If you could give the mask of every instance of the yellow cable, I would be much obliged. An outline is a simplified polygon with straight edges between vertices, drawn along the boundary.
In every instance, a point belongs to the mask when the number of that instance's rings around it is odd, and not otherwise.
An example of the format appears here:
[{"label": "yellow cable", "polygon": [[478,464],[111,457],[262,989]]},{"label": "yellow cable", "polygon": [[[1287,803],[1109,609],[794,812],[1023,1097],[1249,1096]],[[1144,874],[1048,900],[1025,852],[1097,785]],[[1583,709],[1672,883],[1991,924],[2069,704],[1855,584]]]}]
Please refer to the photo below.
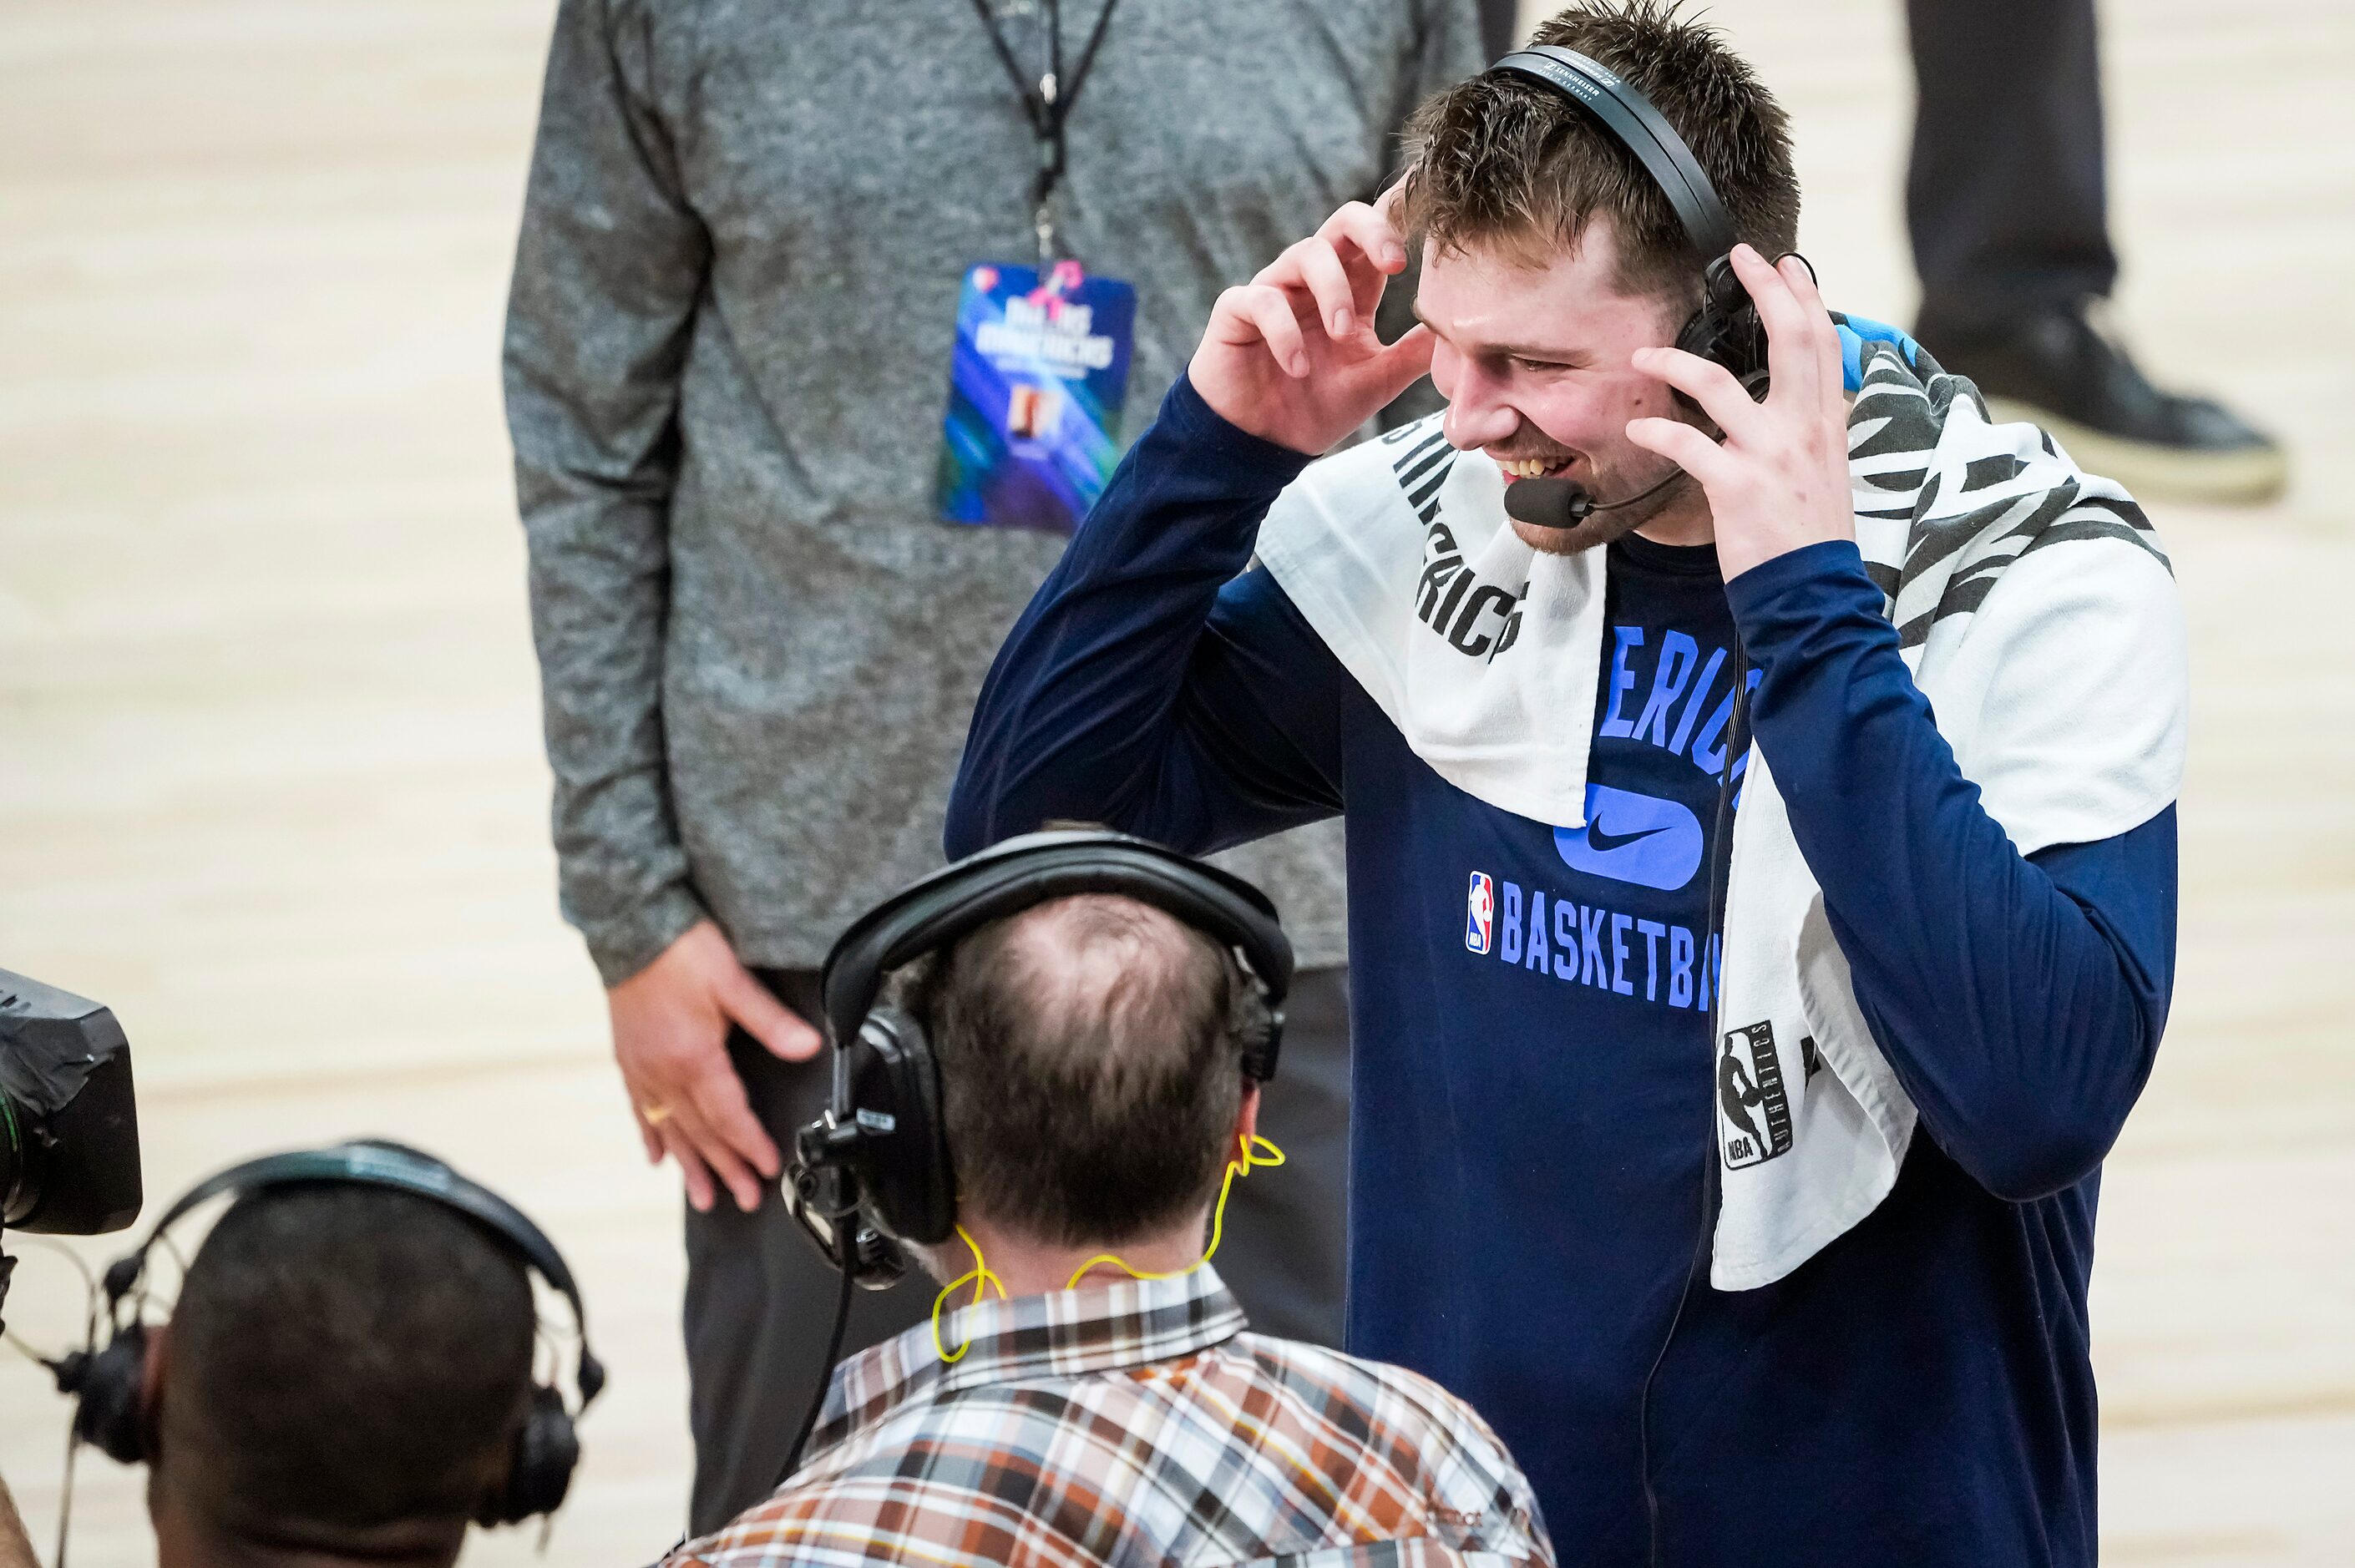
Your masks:
[{"label": "yellow cable", "polygon": [[936,1351],[944,1364],[954,1364],[970,1350],[971,1340],[959,1346],[953,1354],[941,1339],[941,1314],[948,1298],[969,1280],[974,1283],[974,1298],[968,1306],[980,1304],[985,1287],[996,1289],[1000,1299],[1006,1299],[1007,1294],[1001,1279],[988,1268],[980,1247],[960,1224],[954,1233],[968,1247],[975,1260],[975,1267],[946,1284],[936,1297],[932,1314],[932,1332]]},{"label": "yellow cable", "polygon": [[[1154,1280],[1180,1277],[1197,1271],[1209,1262],[1222,1241],[1224,1209],[1235,1178],[1258,1168],[1281,1166],[1287,1161],[1284,1152],[1267,1139],[1254,1134],[1246,1139],[1239,1134],[1240,1157],[1228,1162],[1214,1215],[1210,1243],[1200,1257],[1185,1268],[1163,1272],[1139,1271],[1114,1254],[1103,1253],[1090,1258],[1068,1280],[1065,1289],[1072,1289],[1098,1264],[1111,1264],[1138,1280]],[[1258,1156],[1253,1146],[1264,1148],[1266,1155]]]},{"label": "yellow cable", "polygon": [[[1240,1156],[1227,1164],[1214,1215],[1210,1242],[1202,1255],[1186,1268],[1164,1272],[1138,1271],[1116,1255],[1106,1253],[1092,1256],[1073,1274],[1064,1288],[1071,1289],[1099,1264],[1112,1264],[1140,1281],[1180,1277],[1197,1271],[1211,1260],[1222,1241],[1224,1211],[1235,1178],[1257,1169],[1279,1167],[1287,1162],[1284,1151],[1267,1139],[1255,1135],[1246,1139],[1239,1135]],[[975,1266],[945,1284],[935,1298],[931,1319],[934,1347],[943,1364],[954,1364],[970,1351],[970,1340],[951,1351],[941,1337],[941,1315],[950,1297],[970,1281],[975,1288],[971,1305],[980,1304],[985,1288],[994,1288],[1001,1300],[1008,1298],[1003,1280],[989,1268],[977,1243],[960,1224],[954,1233],[968,1246]]]}]

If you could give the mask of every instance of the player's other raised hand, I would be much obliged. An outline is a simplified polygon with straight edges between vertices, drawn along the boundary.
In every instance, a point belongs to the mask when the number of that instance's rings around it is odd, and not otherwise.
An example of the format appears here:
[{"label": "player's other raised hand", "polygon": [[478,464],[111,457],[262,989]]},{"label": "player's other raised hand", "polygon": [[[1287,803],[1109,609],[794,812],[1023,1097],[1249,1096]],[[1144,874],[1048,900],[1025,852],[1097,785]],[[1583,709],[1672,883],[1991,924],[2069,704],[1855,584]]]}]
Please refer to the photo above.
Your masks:
[{"label": "player's other raised hand", "polygon": [[1768,339],[1770,387],[1764,403],[1755,403],[1724,367],[1669,346],[1638,349],[1632,367],[1688,394],[1724,433],[1716,440],[1690,423],[1657,417],[1636,418],[1625,427],[1630,441],[1674,461],[1702,484],[1709,501],[1720,567],[1728,581],[1760,563],[1813,543],[1855,537],[1849,471],[1841,347],[1837,333],[1805,260],[1793,254],[1774,264],[1747,244],[1733,247],[1731,264],[1756,304]]},{"label": "player's other raised hand", "polygon": [[1395,193],[1381,207],[1354,201],[1337,210],[1314,235],[1291,246],[1251,281],[1222,292],[1187,373],[1199,395],[1224,419],[1251,433],[1303,453],[1321,455],[1430,370],[1433,335],[1420,324],[1387,347],[1377,338],[1373,322],[1386,279],[1404,270],[1406,250],[1390,214]]}]

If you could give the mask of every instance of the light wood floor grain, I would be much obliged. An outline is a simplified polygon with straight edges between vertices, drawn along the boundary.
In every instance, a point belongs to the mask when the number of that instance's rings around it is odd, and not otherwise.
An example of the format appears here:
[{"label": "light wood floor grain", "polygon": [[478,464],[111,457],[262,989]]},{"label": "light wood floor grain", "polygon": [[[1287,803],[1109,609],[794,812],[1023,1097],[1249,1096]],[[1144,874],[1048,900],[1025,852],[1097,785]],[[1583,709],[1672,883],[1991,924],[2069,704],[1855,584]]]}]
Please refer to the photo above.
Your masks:
[{"label": "light wood floor grain", "polygon": [[[496,376],[497,333],[549,0],[16,0],[0,9],[0,962],[112,1002],[135,1041],[152,1195],[251,1151],[369,1130],[414,1139],[494,1181],[549,1224],[583,1277],[613,1387],[588,1421],[586,1466],[549,1551],[561,1563],[642,1563],[675,1536],[688,1463],[676,1311],[681,1268],[671,1179],[641,1164],[607,1066],[594,978],[554,912],[536,700]],[[2183,812],[2182,960],[2173,1024],[2150,1090],[2107,1171],[2096,1294],[2107,1553],[2116,1563],[2316,1564],[2355,1560],[2355,1055],[2345,1044],[2355,969],[2355,666],[2345,602],[2355,567],[2355,339],[2343,280],[2355,228],[2355,24],[2340,0],[2252,6],[2142,0],[2105,15],[2125,313],[2151,364],[2231,396],[2295,441],[2300,475],[2287,501],[2253,514],[2158,508],[2195,630],[2196,733]],[[1894,198],[1910,100],[1898,9],[1887,0],[1718,0],[1713,14],[1795,109],[1808,204],[1805,240],[1838,304],[1903,320],[1912,296]],[[52,1528],[65,1409],[26,1362],[0,1356],[0,1466],[38,1534]],[[150,1560],[136,1475],[84,1456],[74,1561],[93,1568]],[[59,1256],[30,1249],[11,1302],[11,1327],[36,1346],[62,1346],[79,1322],[79,1286]],[[524,1562],[531,1534],[478,1536],[470,1562]]]}]

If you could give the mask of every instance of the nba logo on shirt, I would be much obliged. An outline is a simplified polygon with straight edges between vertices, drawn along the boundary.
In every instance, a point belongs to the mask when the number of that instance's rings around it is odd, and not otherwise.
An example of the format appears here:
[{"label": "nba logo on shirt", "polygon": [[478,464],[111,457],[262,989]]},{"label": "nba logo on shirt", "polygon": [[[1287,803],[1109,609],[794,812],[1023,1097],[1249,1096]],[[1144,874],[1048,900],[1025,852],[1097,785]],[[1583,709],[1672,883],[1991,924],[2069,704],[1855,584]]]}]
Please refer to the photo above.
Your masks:
[{"label": "nba logo on shirt", "polygon": [[1467,899],[1467,914],[1465,930],[1465,946],[1472,953],[1484,955],[1489,952],[1491,947],[1495,902],[1493,884],[1487,874],[1474,872],[1470,877]]}]

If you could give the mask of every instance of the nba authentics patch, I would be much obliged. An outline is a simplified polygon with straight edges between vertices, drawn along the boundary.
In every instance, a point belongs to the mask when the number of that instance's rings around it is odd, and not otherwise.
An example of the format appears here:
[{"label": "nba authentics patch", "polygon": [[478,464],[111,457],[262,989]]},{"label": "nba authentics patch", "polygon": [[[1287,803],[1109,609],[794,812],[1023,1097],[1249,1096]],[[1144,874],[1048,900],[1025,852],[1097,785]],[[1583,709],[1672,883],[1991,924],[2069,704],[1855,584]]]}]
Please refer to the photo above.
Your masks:
[{"label": "nba authentics patch", "polygon": [[[1722,1035],[1718,1065],[1722,1158],[1729,1170],[1759,1164],[1787,1152],[1793,1144],[1792,1118],[1771,1022],[1759,1022]],[[1803,1040],[1804,1054],[1812,1060],[1814,1041]]]},{"label": "nba authentics patch", "polygon": [[1117,461],[1119,423],[1132,353],[1136,293],[1125,281],[1086,275],[1076,261],[1057,262],[1042,280],[1037,268],[986,262],[967,270],[961,293],[937,488],[940,514],[948,523],[1071,532],[1101,493]]}]

